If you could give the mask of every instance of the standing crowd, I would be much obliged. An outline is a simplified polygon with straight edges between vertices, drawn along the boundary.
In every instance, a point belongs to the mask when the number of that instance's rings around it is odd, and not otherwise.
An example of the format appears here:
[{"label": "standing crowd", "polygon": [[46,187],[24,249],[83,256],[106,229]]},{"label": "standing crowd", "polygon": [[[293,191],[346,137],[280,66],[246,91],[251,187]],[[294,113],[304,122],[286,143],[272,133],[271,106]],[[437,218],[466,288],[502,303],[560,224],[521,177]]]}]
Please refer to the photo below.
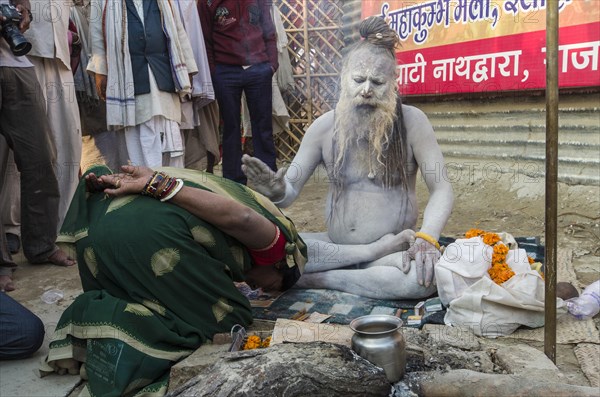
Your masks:
[{"label": "standing crowd", "polygon": [[[302,245],[292,224],[270,204],[257,201],[234,182],[216,178],[212,185],[201,179],[193,190],[203,199],[200,207],[162,206],[149,202],[119,211],[116,220],[106,217],[110,225],[132,226],[146,205],[153,215],[151,224],[139,230],[145,244],[154,237],[159,245],[174,243],[173,252],[187,251],[177,269],[159,269],[154,256],[150,271],[141,250],[136,250],[130,264],[132,280],[143,279],[139,272],[152,272],[151,281],[135,287],[123,273],[115,284],[102,277],[122,267],[123,256],[89,258],[91,247],[106,242],[110,250],[133,243],[112,232],[89,239],[82,231],[69,229],[74,225],[104,232],[104,218],[81,218],[83,208],[111,208],[108,200],[95,201],[100,192],[88,189],[82,177],[107,172],[107,168],[92,168],[100,164],[118,171],[124,163],[145,171],[164,166],[210,172],[222,160],[224,177],[245,184],[241,171],[242,142],[241,119],[242,101],[247,99],[255,153],[275,171],[276,158],[271,117],[273,96],[283,102],[276,83],[279,58],[288,63],[287,42],[277,6],[265,0],[85,0],[0,0],[0,190],[0,360],[22,359],[35,353],[44,341],[44,325],[37,316],[6,294],[18,287],[13,279],[17,265],[12,255],[22,251],[29,264],[78,265],[84,292],[62,317],[57,329],[98,307],[95,317],[81,319],[86,325],[98,320],[119,330],[137,323],[126,315],[139,312],[142,303],[159,309],[149,323],[159,339],[140,331],[139,339],[153,352],[167,347],[156,359],[140,346],[123,352],[118,372],[122,383],[105,390],[93,369],[95,353],[87,354],[91,388],[99,395],[120,395],[143,375],[153,387],[164,383],[175,357],[184,357],[205,340],[237,323],[248,325],[252,318],[247,300],[235,287],[233,281],[255,281],[257,288],[288,289],[300,276],[294,259],[285,267],[274,265],[286,260],[284,248],[291,242]],[[69,253],[58,246],[60,231],[84,236]],[[160,191],[179,197],[188,195],[181,179],[160,178],[174,182],[168,186],[160,185]],[[122,369],[146,356],[149,364],[136,375]],[[71,370],[77,354],[69,361],[48,359],[54,369]],[[168,283],[180,284],[181,275],[191,281],[178,297]],[[215,241],[212,250],[198,243],[201,236]],[[172,237],[153,229],[162,222]],[[123,307],[124,317],[113,317],[115,307]],[[236,218],[233,224],[215,206]],[[229,257],[217,253],[225,248],[233,250]],[[169,328],[175,324],[184,331],[181,335]],[[222,193],[209,195],[207,185]],[[250,267],[250,255],[261,267]],[[50,350],[64,356],[64,347]],[[249,228],[253,229],[237,236],[235,231]],[[69,342],[82,336],[69,333]],[[285,69],[291,81],[291,65]],[[234,253],[251,250],[241,257]],[[191,296],[188,306],[180,304]],[[169,352],[171,344],[179,353]],[[206,265],[197,269],[198,260]],[[260,249],[273,240],[268,249]]]},{"label": "standing crowd", "polygon": [[272,109],[273,87],[281,57],[275,23],[282,23],[274,3],[261,0],[122,0],[74,0],[73,4],[56,0],[0,0],[2,4],[18,12],[15,34],[28,43],[29,51],[23,50],[8,33],[13,22],[1,13],[0,74],[0,290],[7,292],[16,289],[12,277],[16,265],[11,255],[21,250],[30,263],[50,263],[61,266],[72,266],[77,262],[58,248],[55,242],[81,175],[89,166],[100,163],[115,169],[124,164],[152,167],[168,166],[212,171],[213,165],[223,160],[223,177],[246,184],[241,168],[242,146],[241,116],[242,100],[246,99],[251,123],[254,154],[276,171],[276,154],[273,140]]}]

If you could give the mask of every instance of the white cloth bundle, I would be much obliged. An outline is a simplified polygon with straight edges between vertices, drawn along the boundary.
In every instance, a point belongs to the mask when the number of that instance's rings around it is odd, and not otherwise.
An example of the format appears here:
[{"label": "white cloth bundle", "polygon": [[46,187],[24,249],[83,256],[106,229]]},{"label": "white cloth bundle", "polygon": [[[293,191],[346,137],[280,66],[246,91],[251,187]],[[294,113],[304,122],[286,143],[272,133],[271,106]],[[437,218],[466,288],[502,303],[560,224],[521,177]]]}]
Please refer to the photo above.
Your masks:
[{"label": "white cloth bundle", "polygon": [[[493,248],[485,244],[480,236],[467,239],[459,239],[447,247],[435,268],[435,272],[439,295],[444,305],[449,306],[444,320],[447,325],[469,326],[476,335],[490,337],[509,335],[522,325],[534,328],[544,326],[544,281],[537,271],[531,270],[525,250],[519,249],[511,235],[502,236],[505,241],[513,247],[507,254],[506,263],[516,274],[501,285],[496,284],[489,275],[487,270],[491,267]],[[564,302],[557,298],[557,308],[564,312]]]}]

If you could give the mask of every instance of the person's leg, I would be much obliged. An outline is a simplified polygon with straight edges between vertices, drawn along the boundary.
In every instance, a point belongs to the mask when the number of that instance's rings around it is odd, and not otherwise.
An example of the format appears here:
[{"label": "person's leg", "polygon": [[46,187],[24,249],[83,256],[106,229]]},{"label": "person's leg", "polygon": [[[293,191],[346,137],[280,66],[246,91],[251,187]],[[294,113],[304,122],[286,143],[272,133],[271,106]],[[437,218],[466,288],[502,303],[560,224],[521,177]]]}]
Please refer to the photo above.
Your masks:
[{"label": "person's leg", "polygon": [[242,146],[241,141],[240,120],[242,84],[241,78],[243,69],[241,66],[236,66],[217,64],[215,72],[213,76],[213,83],[220,111],[224,124],[222,145],[223,149],[223,177],[230,179],[246,185],[247,179],[241,169]]},{"label": "person's leg", "polygon": [[[11,256],[6,237],[3,219],[0,223],[0,291],[12,291],[15,289],[12,279],[12,273],[16,266],[16,265]],[[2,127],[0,125],[0,200],[5,201],[8,197],[7,189],[4,187],[8,178],[6,178],[9,148],[3,137]],[[0,87],[0,95],[3,93]]]},{"label": "person's leg", "polygon": [[56,147],[56,161],[55,166],[60,195],[59,206],[59,221],[57,225],[59,229],[69,207],[72,197],[79,183],[79,173],[82,151],[81,126],[72,73],[59,59],[49,59],[32,56],[31,59],[46,102],[45,106],[49,124]]},{"label": "person's leg", "polygon": [[144,166],[152,168],[163,166],[163,146],[161,136],[164,131],[164,124],[159,121],[164,120],[169,121],[160,116],[154,116],[149,120],[134,126],[124,128],[122,132],[118,130],[117,134],[121,133],[124,139],[127,150],[128,162],[133,165],[140,166]]},{"label": "person's leg", "polygon": [[40,89],[33,68],[0,68],[0,81],[2,85],[2,104],[0,114],[1,131],[9,145],[13,150],[16,164],[21,174],[21,227],[23,251],[27,259],[32,263],[44,262],[59,251],[55,244],[57,234],[59,193],[57,180],[53,165],[55,158],[55,147],[46,118],[43,99],[40,95]]},{"label": "person's leg", "polygon": [[0,292],[9,292],[15,290],[15,287],[12,278],[13,271],[15,270],[17,265],[14,262],[8,250],[8,245],[6,240],[2,223],[0,221]]},{"label": "person's leg", "polygon": [[216,101],[212,101],[212,102],[202,107],[198,113],[199,119],[201,123],[199,127],[195,127],[201,130],[200,139],[207,151],[207,165],[206,172],[213,173],[214,167],[216,165],[221,161],[220,146],[219,122],[220,122],[218,105]]},{"label": "person's leg", "polygon": [[6,162],[6,171],[4,174],[4,183],[0,190],[0,218],[3,224],[7,239],[10,253],[15,255],[20,249],[20,174],[14,161],[13,151],[9,149],[4,138],[0,134],[0,162]]},{"label": "person's leg", "polygon": [[213,173],[214,166],[220,161],[219,140],[220,142],[219,125],[219,112],[216,100],[209,103],[199,108],[195,104],[194,109],[198,124],[192,130],[186,130],[184,134],[185,138],[185,168],[189,168],[201,170],[206,170],[206,172]]},{"label": "person's leg", "polygon": [[43,323],[37,316],[3,292],[0,292],[0,360],[22,359],[30,356],[37,351],[43,342],[45,332]]},{"label": "person's leg", "polygon": [[419,285],[416,279],[416,266],[411,266],[407,274],[401,270],[405,262],[410,260],[406,250],[415,240],[414,231],[406,230],[395,235],[389,234],[372,243],[366,244],[336,244],[331,242],[326,233],[317,233],[301,234],[308,248],[308,261],[305,267],[304,273],[296,284],[296,288],[312,288],[333,289],[377,299],[389,299],[418,298],[429,296],[436,290],[435,285],[428,288]]},{"label": "person's leg", "polygon": [[181,168],[184,168],[184,153],[185,151],[184,138],[178,122],[168,119],[162,116],[156,116],[152,118],[153,128],[159,132],[161,137],[162,162],[162,166]]},{"label": "person's leg", "polygon": [[244,94],[245,92],[250,117],[252,132],[252,141],[254,152],[254,157],[258,158],[268,165],[272,170],[276,171],[276,151],[273,138],[272,119],[272,75],[271,68],[269,63],[261,63],[244,70],[243,74]]},{"label": "person's leg", "polygon": [[[296,284],[296,288],[330,289],[337,290],[375,299],[419,299],[431,296],[437,288],[434,284],[427,288],[417,283],[416,267],[412,267],[406,275],[398,266],[374,266],[366,269],[345,269],[333,270],[316,273],[304,273]],[[400,260],[401,253],[397,253],[398,259]]]}]

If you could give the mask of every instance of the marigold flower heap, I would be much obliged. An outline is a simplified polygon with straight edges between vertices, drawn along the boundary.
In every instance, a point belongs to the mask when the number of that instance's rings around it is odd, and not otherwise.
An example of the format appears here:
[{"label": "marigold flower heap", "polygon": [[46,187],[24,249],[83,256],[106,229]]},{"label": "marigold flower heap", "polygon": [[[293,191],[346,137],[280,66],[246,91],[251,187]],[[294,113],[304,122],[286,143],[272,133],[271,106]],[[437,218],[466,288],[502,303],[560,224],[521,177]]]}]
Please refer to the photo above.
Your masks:
[{"label": "marigold flower heap", "polygon": [[263,340],[261,340],[261,337],[257,335],[251,335],[247,338],[246,342],[243,347],[243,350],[248,350],[260,348],[264,348],[269,347],[271,340],[271,336],[267,337]]},{"label": "marigold flower heap", "polygon": [[247,338],[246,342],[243,347],[243,350],[249,350],[259,348],[261,344],[261,338],[256,335],[252,335]]},{"label": "marigold flower heap", "polygon": [[498,284],[501,284],[510,279],[515,273],[506,263],[506,257],[509,249],[506,245],[502,243],[499,234],[488,232],[478,229],[471,229],[465,233],[465,238],[470,238],[480,236],[485,244],[493,247],[492,263],[488,273],[493,281]]}]

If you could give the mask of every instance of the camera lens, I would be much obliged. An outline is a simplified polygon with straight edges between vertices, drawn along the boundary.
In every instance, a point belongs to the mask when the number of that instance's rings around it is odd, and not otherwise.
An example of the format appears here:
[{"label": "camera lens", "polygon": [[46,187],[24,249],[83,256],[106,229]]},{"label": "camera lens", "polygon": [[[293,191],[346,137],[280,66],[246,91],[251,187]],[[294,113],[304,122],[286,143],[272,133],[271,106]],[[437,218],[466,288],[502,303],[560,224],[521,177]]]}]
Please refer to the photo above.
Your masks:
[{"label": "camera lens", "polygon": [[11,49],[14,55],[17,56],[21,56],[25,55],[31,50],[32,46],[28,41],[25,40],[21,42],[14,42],[14,47],[12,48]]},{"label": "camera lens", "polygon": [[31,50],[32,46],[27,40],[20,32],[18,28],[15,24],[5,24],[3,27],[2,35],[5,39],[9,45],[12,52],[15,56],[22,56],[27,54]]}]

